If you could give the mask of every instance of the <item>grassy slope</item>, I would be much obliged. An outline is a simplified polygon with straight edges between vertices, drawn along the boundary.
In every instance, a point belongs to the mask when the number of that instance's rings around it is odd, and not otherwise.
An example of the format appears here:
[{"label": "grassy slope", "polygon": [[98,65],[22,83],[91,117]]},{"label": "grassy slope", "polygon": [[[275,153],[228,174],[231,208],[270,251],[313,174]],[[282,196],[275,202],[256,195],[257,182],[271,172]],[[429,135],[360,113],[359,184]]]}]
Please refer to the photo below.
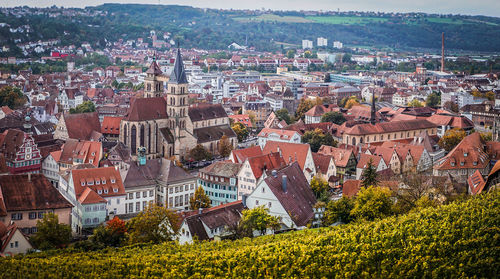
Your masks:
[{"label": "grassy slope", "polygon": [[324,276],[328,278],[339,277],[399,278],[426,277],[446,278],[451,277],[495,277],[499,271],[498,260],[500,256],[500,193],[495,193],[472,198],[466,201],[437,208],[431,208],[404,216],[387,218],[376,222],[366,222],[338,227],[302,231],[280,235],[235,241],[213,242],[182,246],[167,244],[151,246],[147,245],[117,249],[109,249],[98,252],[61,252],[43,253],[11,259],[0,259],[0,278],[72,278],[87,277],[113,278],[122,277],[132,278],[167,277],[171,278],[188,277],[201,278],[240,277],[251,278],[274,277],[316,278]]}]

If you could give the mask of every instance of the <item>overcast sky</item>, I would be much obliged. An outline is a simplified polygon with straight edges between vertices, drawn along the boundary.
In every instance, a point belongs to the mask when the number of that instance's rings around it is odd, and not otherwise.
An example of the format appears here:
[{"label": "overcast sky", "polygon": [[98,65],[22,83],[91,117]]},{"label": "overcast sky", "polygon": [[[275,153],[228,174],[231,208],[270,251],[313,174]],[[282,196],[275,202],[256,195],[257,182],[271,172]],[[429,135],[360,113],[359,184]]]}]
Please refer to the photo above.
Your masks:
[{"label": "overcast sky", "polygon": [[179,0],[89,0],[0,0],[0,6],[20,6],[25,5],[43,7],[54,5],[68,7],[82,7],[99,5],[105,3],[133,3],[156,4],[175,4],[186,5],[205,8],[242,9],[259,9],[263,8],[277,10],[320,10],[361,11],[404,12],[419,12],[449,14],[486,15],[500,17],[500,0],[402,0],[289,0]]}]

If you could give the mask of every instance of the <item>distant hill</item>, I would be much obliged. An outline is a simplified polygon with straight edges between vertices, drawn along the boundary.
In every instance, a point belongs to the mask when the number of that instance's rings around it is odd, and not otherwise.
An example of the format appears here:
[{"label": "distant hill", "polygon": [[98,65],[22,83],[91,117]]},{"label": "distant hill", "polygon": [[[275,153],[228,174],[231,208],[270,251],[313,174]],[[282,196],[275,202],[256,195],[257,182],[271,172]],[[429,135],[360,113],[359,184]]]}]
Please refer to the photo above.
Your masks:
[{"label": "distant hill", "polygon": [[25,256],[0,258],[0,278],[71,278],[90,277],[113,278],[303,278],[454,278],[494,278],[498,277],[500,209],[498,190],[493,193],[484,194],[448,205],[428,208],[402,216],[392,217],[372,222],[360,222],[341,226],[308,230],[234,241],[204,242],[181,246],[171,243],[156,245],[138,245],[121,248],[108,248],[100,251],[66,250],[35,253]]},{"label": "distant hill", "polygon": [[[170,32],[173,38],[181,38],[183,47],[193,47],[207,49],[226,49],[231,43],[252,46],[259,50],[277,50],[290,47],[300,47],[302,39],[316,40],[317,36],[327,38],[330,46],[337,40],[352,46],[370,46],[381,48],[404,50],[427,49],[441,49],[441,32],[445,32],[446,50],[460,50],[478,52],[500,52],[500,18],[480,16],[446,15],[433,15],[420,13],[400,14],[350,12],[341,13],[291,12],[274,12],[203,9],[186,6],[167,5],[117,4],[105,4],[100,6],[86,8],[85,11],[98,11],[107,13],[107,16],[61,16],[53,18],[47,15],[32,15],[21,18],[10,15],[0,14],[0,21],[19,26],[28,22],[33,24],[34,32],[29,35],[36,39],[59,38],[65,43],[78,45],[86,41],[94,45],[102,45],[120,38],[125,39],[147,38],[151,29],[161,33]],[[22,34],[10,35],[5,27],[0,27],[0,42],[12,40]],[[70,32],[65,36],[64,31]]]}]

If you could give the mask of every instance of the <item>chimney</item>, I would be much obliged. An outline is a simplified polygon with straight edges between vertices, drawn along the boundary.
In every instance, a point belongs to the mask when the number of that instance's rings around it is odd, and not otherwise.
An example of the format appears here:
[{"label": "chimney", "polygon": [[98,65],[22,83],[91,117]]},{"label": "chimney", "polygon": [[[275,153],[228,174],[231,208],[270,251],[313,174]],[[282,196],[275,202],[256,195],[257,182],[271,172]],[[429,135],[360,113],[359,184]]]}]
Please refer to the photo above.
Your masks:
[{"label": "chimney", "polygon": [[444,72],[445,70],[445,61],[444,44],[444,31],[442,34],[442,49],[441,66],[441,71]]},{"label": "chimney", "polygon": [[285,192],[286,194],[287,190],[287,177],[286,175],[282,175],[282,188],[283,192]]}]

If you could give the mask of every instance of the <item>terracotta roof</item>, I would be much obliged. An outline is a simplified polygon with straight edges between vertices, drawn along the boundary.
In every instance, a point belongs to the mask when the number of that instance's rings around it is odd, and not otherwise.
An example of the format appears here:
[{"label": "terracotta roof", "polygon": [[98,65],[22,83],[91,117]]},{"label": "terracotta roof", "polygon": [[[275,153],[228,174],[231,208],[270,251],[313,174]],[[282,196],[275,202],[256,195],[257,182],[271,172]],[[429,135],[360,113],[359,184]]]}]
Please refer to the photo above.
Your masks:
[{"label": "terracotta roof", "polygon": [[427,118],[428,121],[435,124],[435,125],[444,126],[449,126],[453,128],[467,129],[471,129],[474,128],[474,123],[470,120],[464,116],[458,116],[446,114],[435,114],[430,117]]},{"label": "terracotta roof", "polygon": [[283,140],[289,140],[297,133],[296,131],[288,130],[277,129],[269,128],[263,128],[259,134],[258,133],[258,137],[265,137],[265,138],[269,137],[270,134],[276,134]]},{"label": "terracotta roof", "polygon": [[135,97],[130,100],[130,106],[128,111],[124,119],[128,121],[140,121],[161,119],[165,119],[168,117],[166,109],[167,109],[167,103],[163,97],[143,98],[135,98]]},{"label": "terracotta roof", "polygon": [[118,117],[104,116],[103,121],[101,127],[101,132],[102,134],[106,134],[119,135],[120,124],[123,117]]},{"label": "terracotta roof", "polygon": [[444,157],[438,160],[434,166],[434,169],[440,170],[461,169],[483,169],[488,167],[490,160],[488,155],[485,151],[484,144],[482,141],[478,132],[476,132],[467,136]]},{"label": "terracotta roof", "polygon": [[73,139],[68,139],[61,149],[61,153],[58,162],[69,164],[80,163],[88,163],[93,165],[97,167],[102,156],[102,143],[93,141],[81,141]]},{"label": "terracotta roof", "polygon": [[90,188],[100,196],[103,197],[108,197],[125,195],[125,191],[120,174],[114,167],[106,167],[102,168],[98,168],[76,169],[72,170],[71,173],[75,189],[75,193],[78,198],[85,193],[87,187]]},{"label": "terracotta roof", "polygon": [[63,115],[67,131],[68,131],[68,137],[71,139],[90,140],[94,131],[99,132],[101,131],[101,127],[97,112],[89,112],[91,113],[69,114],[65,114]]},{"label": "terracotta roof", "polygon": [[359,191],[361,187],[361,180],[345,180],[342,187],[342,196],[348,197],[352,197],[356,195]]},{"label": "terracotta roof", "polygon": [[313,107],[305,113],[306,116],[310,116],[315,117],[321,116],[327,112],[340,111],[340,109],[338,106],[334,105],[316,105]]},{"label": "terracotta roof", "polygon": [[380,163],[380,159],[381,161],[382,157],[373,155],[366,154],[362,153],[364,154],[361,154],[357,164],[357,168],[364,169],[366,168],[370,160],[372,160],[372,164],[376,170],[378,166]]},{"label": "terracotta roof", "polygon": [[397,121],[377,123],[375,125],[369,124],[361,124],[355,125],[350,128],[346,129],[345,134],[352,135],[362,135],[375,134],[395,132],[415,130],[425,129],[432,128],[436,128],[436,125],[426,120],[420,119],[413,119],[415,120],[401,121]]},{"label": "terracotta roof", "polygon": [[379,146],[374,150],[373,154],[379,156],[381,156],[386,164],[387,165],[389,165],[392,158],[392,156],[395,151],[394,149],[380,146]]},{"label": "terracotta roof", "polygon": [[470,193],[472,195],[480,194],[486,184],[486,183],[482,175],[479,170],[477,170],[467,179],[467,183],[469,187]]},{"label": "terracotta roof", "polygon": [[331,156],[334,158],[334,162],[336,166],[341,167],[346,167],[353,153],[352,150],[348,149],[344,149],[328,146],[322,145],[318,151],[318,153]]},{"label": "terracotta roof", "polygon": [[[316,199],[298,163],[294,162],[294,163],[282,169],[277,171],[276,177],[272,175],[265,178],[265,182],[271,190],[285,210],[290,216],[298,227],[307,225],[314,216],[313,206],[316,204]],[[286,191],[283,190],[283,176],[286,175]]]},{"label": "terracotta roof", "polygon": [[262,175],[264,171],[278,169],[284,167],[286,163],[278,152],[274,152],[276,153],[271,153],[254,157],[251,157],[247,159],[249,163],[253,173],[256,179],[259,179]]},{"label": "terracotta roof", "polygon": [[188,114],[190,118],[193,122],[218,118],[223,118],[228,117],[226,112],[221,104],[193,104],[195,105],[191,105],[188,109]]},{"label": "terracotta roof", "polygon": [[330,156],[318,153],[312,153],[313,158],[315,167],[316,167],[316,171],[319,173],[326,174],[328,171],[332,157]]},{"label": "terracotta roof", "polygon": [[150,64],[150,65],[147,71],[146,70],[146,74],[161,75],[163,73],[158,65],[155,60]]},{"label": "terracotta roof", "polygon": [[5,208],[6,212],[17,211],[50,209],[67,208],[71,208],[72,204],[63,197],[42,174],[31,174],[31,178],[29,180],[27,175],[8,175],[0,176],[0,202],[3,196],[3,206],[0,205],[0,208]]},{"label": "terracotta roof", "polygon": [[200,173],[204,173],[206,174],[232,178],[230,177],[236,177],[241,167],[241,164],[237,163],[218,161],[220,162],[215,162],[212,164],[199,170]]},{"label": "terracotta roof", "polygon": [[107,201],[105,199],[100,196],[93,190],[89,187],[86,187],[83,192],[78,198],[78,201],[82,204],[87,204],[106,203]]},{"label": "terracotta roof", "polygon": [[272,152],[278,152],[286,163],[289,164],[296,161],[298,162],[301,169],[304,169],[308,153],[311,153],[309,144],[292,143],[271,141],[267,141],[263,149],[263,154],[268,154]]},{"label": "terracotta roof", "polygon": [[254,146],[243,149],[232,150],[231,154],[232,154],[233,161],[236,163],[243,163],[247,158],[256,156],[263,155],[262,148],[261,150],[260,146],[256,145],[257,146]]}]

